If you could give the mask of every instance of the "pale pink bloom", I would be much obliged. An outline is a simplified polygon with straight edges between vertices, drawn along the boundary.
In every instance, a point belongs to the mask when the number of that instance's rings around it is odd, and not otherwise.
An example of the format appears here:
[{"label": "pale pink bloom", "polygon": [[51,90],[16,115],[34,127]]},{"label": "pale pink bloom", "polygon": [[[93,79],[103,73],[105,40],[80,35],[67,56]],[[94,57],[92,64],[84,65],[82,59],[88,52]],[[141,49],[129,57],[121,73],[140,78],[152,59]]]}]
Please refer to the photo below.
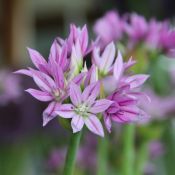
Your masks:
[{"label": "pale pink bloom", "polygon": [[175,113],[175,107],[174,109],[175,103],[175,97],[173,96],[169,96],[163,97],[156,95],[156,93],[152,90],[147,88],[143,91],[151,98],[151,102],[149,103],[146,102],[144,98],[143,100],[141,97],[141,105],[143,109],[149,113],[152,117],[145,120],[143,123],[147,123],[151,121],[149,120],[161,120],[166,118],[168,114],[169,115]]},{"label": "pale pink bloom", "polygon": [[125,31],[129,37],[129,39],[130,41],[135,43],[136,42],[141,41],[139,40],[144,40],[147,34],[148,30],[148,24],[144,17],[139,15],[135,13],[134,13],[132,14],[131,14],[129,18],[130,22],[131,23],[125,23]]},{"label": "pale pink bloom", "polygon": [[160,30],[162,26],[162,23],[157,22],[157,21],[153,19],[149,22],[148,26],[149,24],[149,28],[145,41],[146,44],[149,49],[157,49],[159,46],[159,40]]},{"label": "pale pink bloom", "polygon": [[104,46],[112,41],[117,41],[122,38],[124,27],[124,20],[120,17],[116,11],[108,11],[103,17],[98,20],[97,21],[94,26],[94,30],[98,37],[99,35],[100,39],[100,42],[99,42],[101,46]]},{"label": "pale pink bloom", "polygon": [[62,104],[58,110],[56,110],[56,114],[64,118],[72,118],[71,123],[72,128],[74,133],[78,132],[82,129],[84,125],[86,125],[88,129],[94,133],[103,137],[104,133],[102,125],[100,121],[96,115],[99,113],[101,113],[107,109],[112,103],[110,100],[105,99],[95,100],[99,94],[100,87],[100,83],[98,82],[90,85],[86,87],[82,94],[79,86],[73,83],[71,83],[70,90],[70,97],[72,104]]}]

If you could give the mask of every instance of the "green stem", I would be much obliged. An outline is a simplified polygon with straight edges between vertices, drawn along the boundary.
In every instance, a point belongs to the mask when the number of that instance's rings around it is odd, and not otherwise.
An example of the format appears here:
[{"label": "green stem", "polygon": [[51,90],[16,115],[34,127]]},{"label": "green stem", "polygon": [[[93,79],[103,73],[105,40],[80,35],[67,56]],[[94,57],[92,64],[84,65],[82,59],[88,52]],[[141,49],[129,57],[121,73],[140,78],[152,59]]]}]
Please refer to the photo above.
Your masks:
[{"label": "green stem", "polygon": [[135,174],[138,175],[143,175],[144,173],[144,171],[145,165],[148,160],[148,150],[149,152],[148,147],[148,143],[144,142],[143,142],[138,150],[136,163],[136,167]]},{"label": "green stem", "polygon": [[134,170],[134,157],[135,151],[134,144],[135,130],[135,126],[132,124],[127,124],[129,125],[125,125],[123,129],[123,154],[122,171],[122,175],[135,175]]},{"label": "green stem", "polygon": [[65,164],[64,168],[63,175],[72,175],[74,170],[75,165],[76,155],[79,145],[81,136],[82,135],[82,131],[79,132],[74,134],[72,134],[68,148],[67,154],[66,157]]},{"label": "green stem", "polygon": [[107,154],[108,146],[108,142],[107,138],[103,139],[105,138],[99,138],[98,143],[98,147],[97,160],[97,164],[98,162],[97,167],[97,173],[95,174],[100,175],[106,175],[107,173]]}]

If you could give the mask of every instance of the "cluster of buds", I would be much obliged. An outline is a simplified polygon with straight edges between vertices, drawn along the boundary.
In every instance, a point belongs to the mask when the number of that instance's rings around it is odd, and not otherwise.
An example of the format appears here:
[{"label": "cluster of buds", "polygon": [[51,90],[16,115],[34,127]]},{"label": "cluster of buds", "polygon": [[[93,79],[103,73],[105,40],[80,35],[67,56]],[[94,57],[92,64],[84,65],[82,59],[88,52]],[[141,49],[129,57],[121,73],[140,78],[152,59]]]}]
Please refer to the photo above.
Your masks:
[{"label": "cluster of buds", "polygon": [[128,47],[132,47],[138,44],[143,43],[149,49],[156,49],[162,53],[167,55],[170,56],[174,56],[175,54],[175,31],[174,29],[168,21],[160,22],[154,19],[151,19],[148,21],[142,16],[135,13],[129,14],[127,14],[121,17],[116,11],[112,11],[108,12],[101,18],[95,23],[94,28],[95,33],[100,37],[100,42],[102,46],[103,46],[112,41],[127,41]]},{"label": "cluster of buds", "polygon": [[[143,74],[135,75],[127,74],[129,68],[136,63],[131,57],[128,62],[124,62],[120,51],[116,52],[115,46],[113,42],[110,42],[104,49],[96,42],[89,43],[88,33],[86,25],[82,28],[78,28],[74,25],[70,25],[70,33],[67,39],[57,38],[54,41],[51,47],[49,57],[47,62],[40,53],[32,49],[28,49],[29,54],[32,61],[36,68],[36,69],[31,68],[19,70],[16,73],[24,74],[31,77],[40,90],[30,89],[25,90],[38,100],[44,102],[50,102],[48,106],[43,113],[43,127],[51,120],[56,117],[60,117],[71,122],[70,123],[74,134],[82,129],[84,125],[92,132],[100,136],[104,137],[104,131],[102,123],[103,121],[109,133],[111,130],[112,121],[122,123],[135,122],[148,117],[144,111],[139,108],[140,97],[147,96],[139,91],[141,85],[146,81],[149,76]],[[90,66],[87,66],[86,61],[87,58],[89,58],[88,62],[91,62]]]}]

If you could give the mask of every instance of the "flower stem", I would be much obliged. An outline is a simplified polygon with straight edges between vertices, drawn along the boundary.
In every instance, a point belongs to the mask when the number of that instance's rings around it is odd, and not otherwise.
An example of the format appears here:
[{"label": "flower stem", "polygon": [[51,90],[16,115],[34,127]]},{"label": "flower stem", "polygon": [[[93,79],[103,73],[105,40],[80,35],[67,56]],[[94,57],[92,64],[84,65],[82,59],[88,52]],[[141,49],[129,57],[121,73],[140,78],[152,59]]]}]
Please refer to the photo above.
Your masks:
[{"label": "flower stem", "polygon": [[97,173],[95,174],[100,175],[106,175],[107,173],[107,156],[108,150],[107,152],[108,148],[108,141],[105,137],[105,139],[103,138],[99,138],[98,142],[98,146],[97,161]]},{"label": "flower stem", "polygon": [[148,160],[148,153],[149,155],[148,151],[149,152],[148,148],[148,144],[147,142],[143,142],[138,150],[137,154],[136,165],[135,173],[136,175],[140,175],[144,174],[144,169],[146,164]]},{"label": "flower stem", "polygon": [[74,170],[75,165],[76,155],[79,145],[81,136],[82,135],[82,131],[80,131],[80,132],[72,134],[71,139],[70,137],[70,141],[67,152],[65,163],[63,174],[64,175],[72,175]]},{"label": "flower stem", "polygon": [[134,156],[135,152],[134,145],[135,127],[133,124],[127,124],[129,125],[125,125],[123,129],[123,154],[122,171],[122,175],[132,175],[136,174],[134,172]]}]

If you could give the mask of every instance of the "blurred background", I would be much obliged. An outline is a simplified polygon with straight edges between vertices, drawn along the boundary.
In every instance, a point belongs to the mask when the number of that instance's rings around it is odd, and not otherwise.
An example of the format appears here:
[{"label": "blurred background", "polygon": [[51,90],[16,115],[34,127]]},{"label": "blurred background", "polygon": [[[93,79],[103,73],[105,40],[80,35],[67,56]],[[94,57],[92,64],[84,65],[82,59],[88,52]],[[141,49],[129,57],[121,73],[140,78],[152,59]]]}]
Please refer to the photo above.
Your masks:
[{"label": "blurred background", "polygon": [[[44,129],[42,126],[42,112],[46,105],[35,100],[31,96],[24,92],[24,89],[35,86],[30,78],[22,76],[18,76],[10,73],[20,68],[30,67],[31,63],[26,47],[30,47],[36,49],[47,58],[51,44],[56,36],[67,37],[70,22],[81,26],[87,24],[91,38],[95,38],[93,31],[93,26],[96,20],[101,17],[109,10],[117,10],[120,15],[132,12],[135,12],[149,19],[153,17],[159,20],[169,20],[174,22],[175,12],[175,2],[171,0],[75,0],[0,0],[0,174],[5,175],[50,175],[55,174],[56,170],[61,172],[64,161],[66,146],[69,139],[69,132],[60,126],[56,120],[51,121]],[[137,132],[142,134],[136,134],[136,152],[145,152],[144,145],[140,148],[139,146],[143,139],[148,140],[146,146],[149,152],[144,160],[138,156],[138,162],[143,163],[142,170],[142,174],[151,175],[174,175],[175,171],[173,164],[175,161],[175,130],[174,113],[171,113],[171,117],[162,121],[153,121],[147,126],[141,126],[137,128]],[[96,156],[96,143],[97,137],[90,134],[83,138],[77,161],[81,168],[77,168],[75,175],[96,174],[95,168],[97,163]],[[120,142],[121,132],[120,124],[117,128],[117,134],[112,136],[112,142],[109,146],[109,160],[107,164],[109,175],[117,174],[120,164],[120,158],[116,158],[120,151],[121,146]],[[164,100],[164,96],[160,99],[156,97],[157,110],[160,114],[162,108],[159,108],[159,102]],[[165,91],[169,91],[168,84],[161,83],[166,84]],[[161,60],[160,67],[164,64],[164,60]],[[158,76],[168,74],[161,72]],[[83,157],[87,157],[86,162]],[[175,100],[171,103],[175,104]],[[115,154],[111,154],[113,150]],[[173,89],[175,83],[171,88]]]}]

